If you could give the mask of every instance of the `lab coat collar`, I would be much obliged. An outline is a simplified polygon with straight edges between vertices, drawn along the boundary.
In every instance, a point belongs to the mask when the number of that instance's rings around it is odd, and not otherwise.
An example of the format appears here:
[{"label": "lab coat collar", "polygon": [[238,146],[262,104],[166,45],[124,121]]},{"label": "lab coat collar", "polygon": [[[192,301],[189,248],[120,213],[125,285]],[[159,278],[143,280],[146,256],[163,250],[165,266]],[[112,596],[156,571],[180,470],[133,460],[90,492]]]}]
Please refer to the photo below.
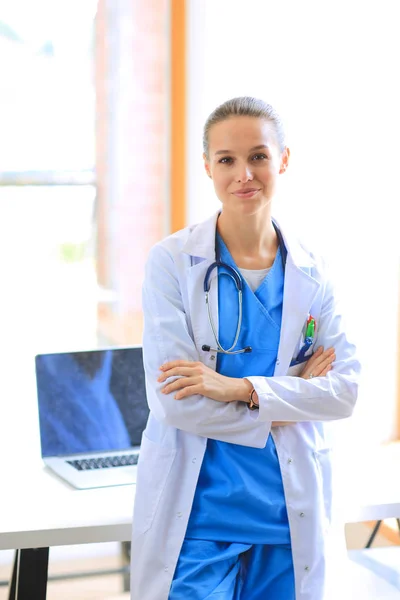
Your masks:
[{"label": "lab coat collar", "polygon": [[[212,217],[197,225],[192,229],[186,242],[183,247],[182,251],[191,256],[215,261],[215,233],[217,220],[221,211],[217,211]],[[281,230],[283,239],[288,253],[288,258],[292,261],[295,266],[301,268],[314,266],[315,263],[310,255],[300,244],[296,238],[288,233],[285,229],[282,230],[277,220],[273,218],[274,221]]]},{"label": "lab coat collar", "polygon": [[193,227],[189,234],[189,236],[184,245],[182,251],[190,256],[207,259],[214,261],[215,259],[215,234],[217,221],[220,211],[218,211],[205,221]]}]

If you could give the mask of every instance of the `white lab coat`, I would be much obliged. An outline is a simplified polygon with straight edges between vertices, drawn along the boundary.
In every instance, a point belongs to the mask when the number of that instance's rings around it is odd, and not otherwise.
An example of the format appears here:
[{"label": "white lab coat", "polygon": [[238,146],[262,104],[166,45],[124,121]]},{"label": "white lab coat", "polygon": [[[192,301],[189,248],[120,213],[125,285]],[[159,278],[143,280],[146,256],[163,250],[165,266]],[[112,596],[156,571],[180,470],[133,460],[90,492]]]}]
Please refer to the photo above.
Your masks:
[{"label": "white lab coat", "polygon": [[[197,482],[208,438],[259,448],[265,447],[269,433],[273,435],[280,461],[291,534],[297,600],[343,599],[342,590],[338,596],[338,581],[347,579],[344,570],[346,556],[343,525],[336,525],[332,509],[332,446],[329,431],[331,421],[351,416],[356,400],[360,366],[355,356],[355,348],[347,339],[342,320],[322,264],[293,237],[282,231],[288,252],[285,276],[281,335],[274,377],[249,377],[258,394],[260,411],[249,411],[247,405],[241,402],[221,403],[200,395],[178,401],[161,393],[162,384],[157,383],[159,368],[165,362],[177,359],[201,361],[215,370],[216,354],[202,351],[202,344],[215,345],[207,314],[203,286],[206,270],[215,259],[215,240],[216,214],[207,221],[175,233],[153,247],[148,258],[143,293],[143,307],[145,324],[143,344],[147,397],[151,413],[141,444],[135,502],[132,541],[131,600],[167,600],[171,583],[185,533]],[[309,313],[317,320],[316,346],[334,347],[336,351],[335,367],[327,376],[310,380],[294,377],[302,367],[289,367],[292,357],[297,354],[304,334],[303,329]],[[212,284],[212,313],[218,331],[218,305],[216,277]],[[294,425],[271,429],[271,421],[294,421]]]}]

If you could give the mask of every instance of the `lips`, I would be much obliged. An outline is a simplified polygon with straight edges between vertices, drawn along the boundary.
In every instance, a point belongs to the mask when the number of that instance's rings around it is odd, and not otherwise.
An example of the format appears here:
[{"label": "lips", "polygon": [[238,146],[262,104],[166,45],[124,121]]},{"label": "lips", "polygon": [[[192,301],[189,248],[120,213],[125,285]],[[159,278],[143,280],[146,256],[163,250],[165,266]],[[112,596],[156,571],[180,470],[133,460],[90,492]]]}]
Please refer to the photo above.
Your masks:
[{"label": "lips", "polygon": [[259,190],[260,189],[252,188],[246,188],[248,189],[243,189],[233,192],[234,195],[241,198],[249,198],[256,194]]}]

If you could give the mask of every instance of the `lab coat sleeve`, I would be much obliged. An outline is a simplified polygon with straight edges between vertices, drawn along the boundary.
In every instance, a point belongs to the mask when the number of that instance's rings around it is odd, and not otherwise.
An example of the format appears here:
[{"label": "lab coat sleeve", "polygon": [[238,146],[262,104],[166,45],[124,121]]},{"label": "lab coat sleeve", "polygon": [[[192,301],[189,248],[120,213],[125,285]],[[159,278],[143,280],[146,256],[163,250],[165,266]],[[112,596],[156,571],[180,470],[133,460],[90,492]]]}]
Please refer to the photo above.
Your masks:
[{"label": "lab coat sleeve", "polygon": [[165,383],[158,383],[157,379],[160,374],[160,366],[166,362],[176,360],[199,361],[200,357],[190,332],[190,326],[183,306],[182,295],[173,258],[165,248],[157,244],[151,251],[146,266],[142,300],[144,319],[143,354],[146,379],[146,390],[149,407],[157,420],[190,433],[217,440],[253,447],[265,447],[271,425],[267,419],[260,421],[256,411],[250,411],[245,403],[238,402],[222,403],[201,395],[193,395],[182,400],[174,400],[174,393],[162,394],[161,390]]},{"label": "lab coat sleeve", "polygon": [[357,399],[360,364],[356,357],[356,350],[354,345],[348,340],[343,320],[331,282],[326,279],[315,348],[322,346],[326,349],[334,347],[336,355],[336,359],[332,366],[332,370],[324,377],[317,377],[310,379],[289,376],[267,377],[248,377],[258,394],[260,407],[259,419],[269,421],[290,421],[294,422],[309,421],[326,421],[342,419],[351,416]]}]

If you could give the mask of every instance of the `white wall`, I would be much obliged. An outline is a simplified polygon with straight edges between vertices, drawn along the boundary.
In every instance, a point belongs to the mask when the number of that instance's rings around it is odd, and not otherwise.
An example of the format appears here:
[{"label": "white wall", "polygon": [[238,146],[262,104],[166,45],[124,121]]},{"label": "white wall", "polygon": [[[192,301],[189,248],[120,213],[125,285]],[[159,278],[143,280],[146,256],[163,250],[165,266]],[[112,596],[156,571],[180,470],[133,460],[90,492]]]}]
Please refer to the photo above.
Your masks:
[{"label": "white wall", "polygon": [[207,217],[219,204],[213,193],[212,182],[202,173],[202,127],[208,115],[219,103],[238,95],[257,95],[276,107],[286,124],[292,158],[275,205],[275,214],[282,219],[293,222],[309,244],[323,252],[330,262],[334,277],[345,304],[349,325],[355,333],[364,369],[360,398],[353,424],[360,439],[377,442],[390,438],[395,432],[397,321],[399,258],[400,253],[399,216],[400,187],[398,178],[400,153],[397,141],[400,133],[398,71],[399,43],[397,33],[396,2],[340,2],[274,2],[267,0],[192,0],[189,18],[201,28],[190,41],[188,71],[189,101],[188,158],[189,171],[187,220],[190,224]]}]

